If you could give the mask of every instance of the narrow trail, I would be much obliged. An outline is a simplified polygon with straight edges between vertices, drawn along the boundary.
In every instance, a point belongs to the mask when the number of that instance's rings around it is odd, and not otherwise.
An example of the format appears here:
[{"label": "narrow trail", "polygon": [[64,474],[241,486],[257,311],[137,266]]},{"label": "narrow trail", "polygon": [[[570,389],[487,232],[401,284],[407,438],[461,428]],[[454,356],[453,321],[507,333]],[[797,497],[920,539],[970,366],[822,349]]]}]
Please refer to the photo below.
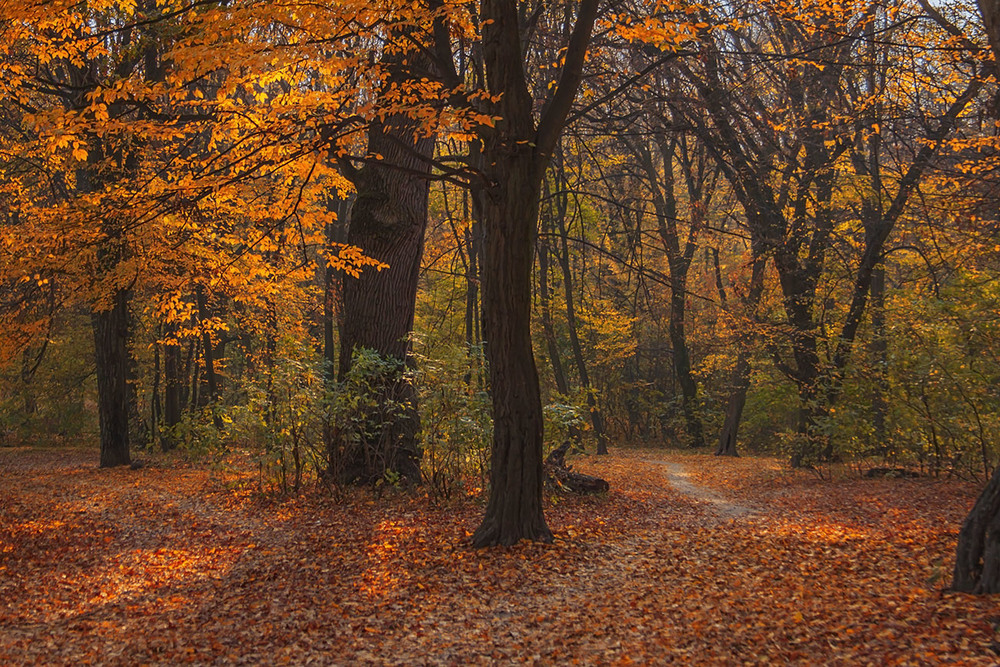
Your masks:
[{"label": "narrow trail", "polygon": [[679,492],[709,506],[712,511],[721,519],[733,519],[760,514],[759,510],[729,501],[711,489],[698,485],[689,480],[690,475],[681,464],[664,461],[648,461],[664,467],[664,474],[670,484]]}]

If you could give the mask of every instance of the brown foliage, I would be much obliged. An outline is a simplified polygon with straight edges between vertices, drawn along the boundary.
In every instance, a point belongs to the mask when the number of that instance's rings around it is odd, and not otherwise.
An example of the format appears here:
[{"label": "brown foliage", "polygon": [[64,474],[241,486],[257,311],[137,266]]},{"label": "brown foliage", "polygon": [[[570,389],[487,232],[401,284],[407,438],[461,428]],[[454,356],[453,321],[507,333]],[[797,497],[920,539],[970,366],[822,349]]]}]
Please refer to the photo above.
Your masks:
[{"label": "brown foliage", "polygon": [[[959,524],[976,491],[966,483],[905,479],[824,481],[784,470],[776,461],[619,450],[578,464],[612,482],[605,497],[552,497],[547,514],[556,542],[481,550],[469,547],[470,531],[482,510],[473,499],[438,507],[425,498],[397,495],[376,500],[360,493],[338,503],[321,494],[265,501],[235,489],[204,468],[155,462],[139,470],[98,470],[93,452],[0,450],[0,664],[297,663],[463,664],[500,662],[687,663],[993,664],[995,600],[942,592]],[[757,512],[727,519],[709,503],[675,492],[654,460],[671,462],[693,473],[692,481]]]}]

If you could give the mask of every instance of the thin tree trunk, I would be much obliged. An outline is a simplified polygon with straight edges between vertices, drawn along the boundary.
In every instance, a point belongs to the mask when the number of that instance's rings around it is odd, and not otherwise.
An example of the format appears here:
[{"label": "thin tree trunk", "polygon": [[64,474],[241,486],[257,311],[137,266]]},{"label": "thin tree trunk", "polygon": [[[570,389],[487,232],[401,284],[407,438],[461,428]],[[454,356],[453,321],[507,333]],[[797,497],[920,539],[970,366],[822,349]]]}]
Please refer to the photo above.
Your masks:
[{"label": "thin tree trunk", "polygon": [[880,264],[873,274],[871,286],[871,313],[872,335],[871,347],[876,377],[873,387],[874,393],[872,405],[873,421],[873,431],[875,450],[884,457],[889,451],[887,443],[888,394],[889,390],[888,373],[888,342],[886,334],[885,293],[885,264]]},{"label": "thin tree trunk", "polygon": [[543,333],[557,391],[564,396],[569,394],[569,388],[558,347],[551,309],[551,296],[548,283],[549,263],[549,245],[547,237],[543,237],[538,254],[538,286]]},{"label": "thin tree trunk", "polygon": [[207,388],[207,392],[203,392],[201,406],[209,406],[213,414],[213,423],[216,429],[221,430],[223,426],[222,419],[215,409],[219,399],[219,385],[215,368],[215,348],[209,331],[204,328],[204,323],[209,317],[208,307],[203,285],[199,284],[196,288],[196,301],[200,323],[202,324],[202,350]]},{"label": "thin tree trunk", "polygon": [[162,447],[161,425],[162,421],[162,406],[160,394],[161,380],[161,361],[160,346],[159,342],[155,342],[153,347],[154,355],[153,381],[151,389],[150,414],[150,421],[152,434],[151,439],[152,444],[156,445],[158,440]]},{"label": "thin tree trunk", "polygon": [[173,430],[181,421],[183,408],[185,401],[186,374],[182,375],[181,356],[181,348],[177,341],[168,339],[175,333],[175,327],[167,324],[167,335],[168,341],[164,345],[164,425],[167,431],[161,442],[161,447],[165,452],[176,447],[176,439]]},{"label": "thin tree trunk", "polygon": [[[568,229],[566,223],[568,211],[568,200],[564,189],[556,199],[557,207],[555,218],[560,240],[560,252],[556,255],[562,271],[568,333],[580,383],[586,393],[588,407],[597,444],[597,455],[608,455],[608,440],[605,430],[603,415],[598,405],[592,389],[586,362],[580,342],[576,314],[573,278],[570,265],[570,258],[568,246]],[[561,170],[564,168],[560,146],[556,168],[559,172],[556,177],[561,179]]]},{"label": "thin tree trunk", "polygon": [[[750,385],[750,369],[748,345],[741,345],[738,350],[737,363],[732,375],[731,390],[727,403],[726,413],[715,454],[721,456],[738,456],[738,432]],[[765,260],[759,258],[754,260],[751,272],[751,284],[744,306],[748,314],[755,312],[763,293]],[[716,278],[720,280],[717,287],[720,291],[720,298],[725,302],[725,295],[722,289],[721,278]]]}]

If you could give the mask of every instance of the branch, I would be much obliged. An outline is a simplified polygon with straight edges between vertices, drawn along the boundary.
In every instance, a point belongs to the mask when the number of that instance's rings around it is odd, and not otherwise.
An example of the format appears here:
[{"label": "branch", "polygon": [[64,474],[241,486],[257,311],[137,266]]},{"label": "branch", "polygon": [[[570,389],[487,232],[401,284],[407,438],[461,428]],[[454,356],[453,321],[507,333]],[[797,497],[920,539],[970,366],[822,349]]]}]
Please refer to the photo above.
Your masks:
[{"label": "branch", "polygon": [[540,170],[546,166],[558,141],[582,80],[582,72],[600,0],[582,0],[576,22],[567,47],[563,66],[555,93],[544,107],[535,137],[535,153],[536,165]]}]

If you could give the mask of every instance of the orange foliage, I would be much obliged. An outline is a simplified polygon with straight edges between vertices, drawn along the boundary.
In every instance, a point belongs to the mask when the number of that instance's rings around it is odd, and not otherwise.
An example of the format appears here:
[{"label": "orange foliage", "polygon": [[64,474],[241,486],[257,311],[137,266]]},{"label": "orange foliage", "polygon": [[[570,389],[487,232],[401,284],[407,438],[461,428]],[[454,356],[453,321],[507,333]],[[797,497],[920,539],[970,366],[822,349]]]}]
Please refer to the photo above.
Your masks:
[{"label": "orange foliage", "polygon": [[[439,507],[422,497],[394,496],[377,503],[360,493],[339,504],[320,494],[275,501],[254,499],[204,469],[156,462],[138,471],[96,469],[92,452],[0,450],[0,657],[4,664],[309,662],[404,664],[532,661],[546,663],[686,663],[995,664],[992,600],[943,592],[958,523],[975,493],[972,485],[958,482],[844,479],[827,483],[764,459],[722,460],[650,450],[613,452],[610,458],[578,461],[580,468],[609,478],[613,491],[605,498],[552,498],[547,514],[556,542],[482,551],[469,548],[469,530],[481,510],[473,499]],[[757,512],[730,520],[668,486],[661,466],[650,461],[669,461],[691,472],[698,483]]]}]

